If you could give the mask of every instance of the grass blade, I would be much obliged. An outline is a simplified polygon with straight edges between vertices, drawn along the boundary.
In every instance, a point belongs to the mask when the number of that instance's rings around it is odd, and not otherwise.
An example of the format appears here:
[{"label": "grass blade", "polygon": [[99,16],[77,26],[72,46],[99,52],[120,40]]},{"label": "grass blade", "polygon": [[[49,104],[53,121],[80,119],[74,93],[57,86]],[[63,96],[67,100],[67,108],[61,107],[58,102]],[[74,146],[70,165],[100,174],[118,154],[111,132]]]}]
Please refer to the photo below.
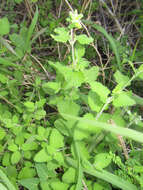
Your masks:
[{"label": "grass blade", "polygon": [[36,11],[34,17],[30,26],[28,30],[28,32],[25,45],[25,51],[28,51],[26,50],[30,47],[31,39],[32,35],[38,19],[38,7],[36,7]]},{"label": "grass blade", "polygon": [[81,165],[80,151],[78,147],[78,144],[75,140],[74,142],[76,153],[78,164],[77,171],[78,169],[77,181],[75,190],[81,190],[82,188],[82,183],[83,173]]},{"label": "grass blade", "polygon": [[65,118],[74,120],[79,121],[86,123],[87,123],[88,126],[90,123],[91,127],[90,126],[89,131],[93,132],[96,131],[96,128],[100,128],[106,131],[107,131],[117,134],[130,138],[141,143],[143,143],[143,133],[130,129],[121,127],[113,124],[111,125],[112,124],[107,124],[103,122],[101,122],[94,120],[87,119],[80,117],[73,116],[66,114],[62,114],[64,117]]},{"label": "grass blade", "polygon": [[16,190],[16,188],[14,186],[7,177],[1,169],[0,170],[0,177],[3,182],[7,187],[9,190]]},{"label": "grass blade", "polygon": [[8,60],[4,58],[0,57],[0,64],[2,64],[4,66],[8,67],[9,66],[17,68],[20,68],[20,66],[16,64],[15,64]]},{"label": "grass blade", "polygon": [[[109,172],[104,170],[100,171],[97,170],[93,168],[93,166],[86,160],[84,160],[84,162],[83,171],[88,174],[94,176],[110,183],[118,187],[123,190],[137,190],[136,186],[127,181],[126,181],[119,177]],[[67,160],[68,164],[75,168],[77,168],[77,162],[74,160],[70,158],[65,159]]]}]

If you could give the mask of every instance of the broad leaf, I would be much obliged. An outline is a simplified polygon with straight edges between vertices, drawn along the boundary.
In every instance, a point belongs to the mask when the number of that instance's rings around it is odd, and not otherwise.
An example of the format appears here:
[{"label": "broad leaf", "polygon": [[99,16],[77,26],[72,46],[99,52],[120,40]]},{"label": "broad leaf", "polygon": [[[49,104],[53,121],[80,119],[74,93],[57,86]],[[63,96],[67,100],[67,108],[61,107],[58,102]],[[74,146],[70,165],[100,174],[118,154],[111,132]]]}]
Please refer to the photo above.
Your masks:
[{"label": "broad leaf", "polygon": [[107,167],[111,162],[111,156],[107,153],[100,153],[96,155],[94,159],[94,164],[95,168],[100,170]]},{"label": "broad leaf", "polygon": [[67,183],[71,184],[69,183],[74,183],[75,182],[76,172],[74,168],[70,167],[69,167],[67,171],[63,174],[62,179],[63,182]]},{"label": "broad leaf", "polygon": [[83,72],[85,77],[85,82],[86,82],[90,83],[95,81],[97,79],[99,72],[99,67],[94,66],[89,69],[85,69]]},{"label": "broad leaf", "polygon": [[[115,81],[119,84],[126,85],[127,84],[129,80],[129,77],[125,75],[124,75],[119,71],[118,70],[114,73]],[[131,83],[128,84],[129,86],[130,84]]]},{"label": "broad leaf", "polygon": [[49,156],[44,148],[41,150],[36,154],[35,153],[34,161],[39,162],[46,162],[52,160],[51,156]]},{"label": "broad leaf", "polygon": [[86,36],[88,35],[82,34],[75,37],[75,38],[79,43],[83,45],[92,43],[93,42],[93,38],[91,37]]},{"label": "broad leaf", "polygon": [[28,179],[23,179],[18,181],[21,185],[25,187],[29,190],[39,190],[38,186],[39,182],[39,179],[37,178],[30,178]]},{"label": "broad leaf", "polygon": [[66,28],[62,27],[58,27],[60,28],[57,28],[53,31],[58,35],[55,35],[51,34],[51,36],[55,41],[60,42],[66,43],[70,38],[69,32]]},{"label": "broad leaf", "polygon": [[64,101],[60,101],[57,106],[58,108],[59,113],[67,113],[65,114],[76,115],[74,116],[78,115],[80,108],[80,106],[74,102],[69,100],[62,100]]},{"label": "broad leaf", "polygon": [[8,20],[7,17],[3,17],[5,18],[1,18],[0,21],[0,35],[5,35],[9,33],[10,29],[10,25]]},{"label": "broad leaf", "polygon": [[16,164],[20,161],[21,157],[21,153],[18,151],[17,151],[13,153],[11,157],[11,162],[12,164]]},{"label": "broad leaf", "polygon": [[117,98],[116,96],[115,99],[113,101],[113,105],[116,107],[121,107],[132,106],[136,104],[135,100],[131,98],[130,94],[127,92],[121,92],[118,96],[117,94]]},{"label": "broad leaf", "polygon": [[107,98],[110,92],[110,90],[105,86],[101,83],[94,81],[96,82],[92,82],[90,83],[91,89],[92,91],[97,93],[100,98],[101,101],[105,103],[106,103]]},{"label": "broad leaf", "polygon": [[57,129],[53,129],[51,133],[49,141],[50,145],[51,146],[55,148],[60,148],[64,146],[64,138],[61,134]]},{"label": "broad leaf", "polygon": [[88,96],[88,103],[92,111],[100,112],[98,111],[100,111],[104,104],[103,103],[100,99],[100,98],[97,93],[93,92],[94,91],[89,91]]}]

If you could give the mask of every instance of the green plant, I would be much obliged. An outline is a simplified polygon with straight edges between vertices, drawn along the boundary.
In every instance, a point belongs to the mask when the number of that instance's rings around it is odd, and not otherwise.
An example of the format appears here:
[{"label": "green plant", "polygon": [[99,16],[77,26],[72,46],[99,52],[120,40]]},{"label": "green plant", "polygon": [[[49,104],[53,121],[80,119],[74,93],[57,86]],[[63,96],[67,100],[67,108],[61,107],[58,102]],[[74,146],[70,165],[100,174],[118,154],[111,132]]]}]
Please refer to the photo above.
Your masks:
[{"label": "green plant", "polygon": [[[11,189],[46,190],[44,189],[56,190],[65,189],[63,190],[100,189],[106,189],[110,190],[114,188],[126,190],[131,190],[142,189],[143,185],[142,180],[142,144],[143,140],[142,128],[143,124],[141,115],[138,114],[138,106],[143,106],[143,99],[133,93],[132,82],[142,81],[143,77],[143,66],[135,67],[133,62],[136,52],[136,46],[131,57],[124,57],[122,46],[118,40],[118,42],[102,27],[91,21],[83,20],[83,14],[78,14],[77,10],[73,11],[70,5],[71,10],[64,26],[55,28],[51,36],[54,40],[53,45],[57,42],[62,48],[58,48],[59,57],[48,57],[44,57],[42,62],[33,54],[32,49],[34,45],[38,45],[36,39],[46,32],[46,35],[51,33],[53,29],[58,23],[60,19],[48,21],[43,22],[41,14],[45,15],[43,4],[40,5],[40,15],[36,7],[35,14],[29,27],[26,26],[26,22],[22,23],[19,31],[10,32],[10,23],[6,17],[0,19],[0,24],[1,28],[0,35],[0,62],[1,66],[0,77],[0,97],[1,101],[0,106],[0,160],[1,164],[0,173],[0,188],[6,190]],[[95,45],[95,35],[90,34],[88,26],[95,29],[108,40],[109,45],[114,53],[112,65],[113,71],[112,76],[113,84],[107,83],[101,77],[107,78],[109,74],[102,62],[96,66],[86,58],[87,54],[93,56],[88,51],[92,48],[99,57],[99,53]],[[35,29],[38,22],[38,14],[41,26],[52,24],[48,32],[47,27],[35,32]],[[128,62],[131,68],[130,72],[125,74],[125,70],[123,66],[124,62]],[[43,3],[51,6],[48,10],[52,7],[52,1],[46,2]],[[83,11],[87,5],[85,5],[80,9]],[[98,3],[96,1],[93,6],[96,7]]]}]

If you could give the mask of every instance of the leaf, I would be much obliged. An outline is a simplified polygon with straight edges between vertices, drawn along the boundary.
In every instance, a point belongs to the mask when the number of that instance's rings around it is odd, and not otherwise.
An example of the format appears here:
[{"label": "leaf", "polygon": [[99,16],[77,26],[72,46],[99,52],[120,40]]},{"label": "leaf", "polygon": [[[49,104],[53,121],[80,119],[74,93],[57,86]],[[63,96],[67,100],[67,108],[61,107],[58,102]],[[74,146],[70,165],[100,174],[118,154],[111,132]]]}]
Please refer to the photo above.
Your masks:
[{"label": "leaf", "polygon": [[43,149],[39,151],[39,152],[35,154],[34,161],[37,162],[46,162],[52,160],[51,156],[50,156],[47,154],[45,149],[43,147]]},{"label": "leaf", "polygon": [[52,182],[51,182],[50,186],[51,186],[53,190],[67,190],[69,186],[69,185],[59,181],[54,181]]},{"label": "leaf", "polygon": [[6,135],[6,133],[4,129],[2,128],[0,128],[0,140],[2,140]]},{"label": "leaf", "polygon": [[48,83],[43,83],[42,87],[45,92],[52,95],[53,94],[54,94],[58,93],[61,88],[61,83],[57,82],[46,82]]},{"label": "leaf", "polygon": [[110,155],[107,153],[100,153],[96,155],[94,159],[94,165],[96,169],[102,170],[102,169],[107,167],[111,162],[111,160],[112,160]]},{"label": "leaf", "polygon": [[113,101],[113,105],[116,107],[121,107],[132,106],[137,103],[135,101],[135,100],[131,98],[130,94],[127,92],[121,92],[118,96],[117,94],[117,98],[116,96],[115,99]]},{"label": "leaf", "polygon": [[81,86],[82,82],[83,84],[85,80],[83,73],[80,71],[74,71],[76,72],[71,72],[67,75],[65,79],[67,83],[66,82],[65,88],[68,89],[73,87],[77,88]]},{"label": "leaf", "polygon": [[38,8],[36,5],[36,9],[34,17],[32,20],[32,23],[31,23],[27,33],[25,44],[24,49],[25,52],[28,51],[31,44],[31,38],[34,31],[34,29],[36,26],[36,25],[38,18]]},{"label": "leaf", "polygon": [[79,59],[83,57],[85,53],[85,47],[82,45],[78,43],[75,45],[75,56],[78,61],[79,61]]},{"label": "leaf", "polygon": [[1,36],[8,34],[10,30],[10,25],[8,20],[7,17],[4,17],[0,19],[0,35],[3,35]]},{"label": "leaf", "polygon": [[38,110],[34,113],[34,117],[36,120],[40,120],[46,116],[46,111],[44,110]]},{"label": "leaf", "polygon": [[[74,139],[77,140],[83,140],[81,139],[89,138],[89,136],[92,132],[92,128],[94,127],[89,124],[85,123],[81,121],[79,122],[78,123],[74,130]],[[94,121],[94,118],[92,114],[86,114],[82,117],[86,119],[91,119],[91,120],[93,119]],[[99,131],[99,129],[96,130]],[[95,129],[94,132],[95,134]]]},{"label": "leaf", "polygon": [[58,35],[55,35],[51,34],[51,36],[55,41],[60,42],[66,43],[70,38],[69,32],[66,28],[62,27],[59,27],[55,29],[54,32]]},{"label": "leaf", "polygon": [[81,35],[77,35],[75,38],[80,44],[84,45],[89,44],[93,42],[93,38],[91,37],[86,36],[88,35],[82,34]]},{"label": "leaf", "polygon": [[10,67],[20,68],[22,67],[17,64],[12,63],[11,61],[5,58],[0,57],[0,64],[1,64],[5,67],[12,66]]},{"label": "leaf", "polygon": [[0,82],[3,84],[7,83],[8,79],[6,76],[0,73]]},{"label": "leaf", "polygon": [[[96,170],[90,162],[86,160],[84,160],[83,163],[83,171],[88,174],[92,176],[94,176],[98,178],[108,182],[109,183],[110,183],[122,189],[123,190],[137,190],[136,186],[127,181],[126,181],[120,177],[117,176],[109,172],[104,170],[100,171]],[[73,168],[77,168],[77,162],[76,162],[72,159],[68,157],[66,159],[70,166],[75,167]]]},{"label": "leaf", "polygon": [[20,170],[20,171],[18,175],[18,179],[26,179],[34,177],[36,173],[35,171],[36,170],[30,167],[26,167],[28,166],[24,167]]},{"label": "leaf", "polygon": [[97,79],[99,72],[99,67],[95,66],[94,66],[89,69],[84,69],[83,73],[84,73],[85,78],[85,82],[86,82],[90,83],[95,81]]},{"label": "leaf", "polygon": [[[119,84],[121,84],[123,86],[127,84],[128,83],[129,79],[129,77],[124,75],[119,71],[117,70],[114,74],[115,81]],[[130,84],[131,83],[128,84],[129,86]]]},{"label": "leaf", "polygon": [[15,33],[14,33],[10,35],[10,39],[16,47],[21,48],[19,49],[23,50],[25,43],[25,42],[21,35],[19,35]]},{"label": "leaf", "polygon": [[10,153],[9,152],[5,152],[5,153],[2,159],[2,165],[5,166],[9,166],[10,164]]},{"label": "leaf", "polygon": [[7,177],[4,172],[0,169],[0,178],[5,185],[7,186],[8,190],[16,190],[16,188],[14,186]]},{"label": "leaf", "polygon": [[21,185],[25,187],[29,190],[39,190],[38,186],[39,182],[39,179],[37,178],[30,178],[28,179],[23,179],[18,181]]},{"label": "leaf", "polygon": [[64,156],[62,152],[57,152],[57,150],[54,154],[53,159],[57,161],[58,163],[58,164],[62,165],[66,165],[65,164]]},{"label": "leaf", "polygon": [[13,143],[14,144],[10,144],[8,147],[8,151],[9,150],[13,152],[17,151],[18,150],[18,146],[17,145]]},{"label": "leaf", "polygon": [[64,113],[72,115],[78,115],[80,108],[80,106],[74,102],[70,100],[62,100],[64,101],[60,101],[57,106],[58,108],[59,113]]},{"label": "leaf", "polygon": [[0,184],[0,190],[8,190],[1,182]]},{"label": "leaf", "polygon": [[40,181],[43,180],[41,181],[46,181],[47,180],[49,176],[48,175],[47,169],[48,171],[48,169],[45,163],[36,163],[35,165],[37,172],[38,175],[40,179]]},{"label": "leaf", "polygon": [[137,75],[139,78],[139,79],[143,80],[143,65],[142,63],[138,69],[137,68],[137,73],[140,73]]},{"label": "leaf", "polygon": [[19,151],[15,151],[12,155],[11,158],[11,162],[12,164],[16,164],[20,161],[21,157],[21,153]]},{"label": "leaf", "polygon": [[29,112],[34,112],[35,108],[35,104],[32,102],[28,101],[24,103],[24,105],[27,109]]},{"label": "leaf", "polygon": [[[60,148],[64,146],[64,138],[57,129],[53,129],[50,136],[49,140],[50,146],[54,147],[55,148]],[[56,138],[56,142],[55,140]]]},{"label": "leaf", "polygon": [[33,150],[37,150],[38,146],[38,143],[33,141],[34,142],[24,142],[26,143],[22,144],[21,149],[24,151]]},{"label": "leaf", "polygon": [[74,168],[70,167],[69,167],[67,171],[63,174],[62,179],[63,182],[71,184],[69,183],[75,183],[76,179],[76,172]]},{"label": "leaf", "polygon": [[97,95],[98,94],[92,91],[89,91],[88,96],[88,103],[92,111],[94,111],[99,112],[103,106],[104,105],[102,101],[101,103],[100,97]]},{"label": "leaf", "polygon": [[63,135],[68,136],[69,136],[69,134],[66,126],[64,122],[66,122],[62,119],[57,119],[54,123],[55,128],[60,131]]},{"label": "leaf", "polygon": [[139,132],[135,130],[130,129],[121,127],[114,124],[110,125],[112,124],[107,124],[103,122],[100,122],[95,119],[93,120],[94,119],[90,120],[92,119],[86,119],[82,117],[78,117],[66,114],[64,114],[60,113],[64,116],[64,118],[69,120],[70,118],[73,122],[76,121],[84,122],[84,123],[89,125],[90,124],[91,128],[90,126],[90,131],[96,132],[97,130],[97,128],[102,129],[106,131],[108,131],[123,136],[130,138],[138,142],[143,143],[143,133]]},{"label": "leaf", "polygon": [[92,82],[90,83],[91,89],[92,91],[97,93],[100,98],[100,100],[104,103],[106,103],[107,98],[110,92],[110,90],[105,86],[99,82],[98,82],[94,81],[96,82]]}]

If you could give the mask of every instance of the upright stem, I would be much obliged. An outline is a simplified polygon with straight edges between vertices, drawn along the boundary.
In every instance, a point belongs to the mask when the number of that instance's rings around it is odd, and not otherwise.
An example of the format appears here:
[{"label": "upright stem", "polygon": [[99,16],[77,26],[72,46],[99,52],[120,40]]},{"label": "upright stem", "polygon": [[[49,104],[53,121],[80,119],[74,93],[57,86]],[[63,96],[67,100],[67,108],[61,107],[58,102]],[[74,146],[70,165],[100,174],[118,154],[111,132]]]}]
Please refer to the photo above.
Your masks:
[{"label": "upright stem", "polygon": [[76,64],[75,56],[74,49],[74,45],[75,41],[74,36],[74,32],[72,28],[71,31],[71,41],[70,41],[72,52],[72,56],[73,66],[77,65]]}]

